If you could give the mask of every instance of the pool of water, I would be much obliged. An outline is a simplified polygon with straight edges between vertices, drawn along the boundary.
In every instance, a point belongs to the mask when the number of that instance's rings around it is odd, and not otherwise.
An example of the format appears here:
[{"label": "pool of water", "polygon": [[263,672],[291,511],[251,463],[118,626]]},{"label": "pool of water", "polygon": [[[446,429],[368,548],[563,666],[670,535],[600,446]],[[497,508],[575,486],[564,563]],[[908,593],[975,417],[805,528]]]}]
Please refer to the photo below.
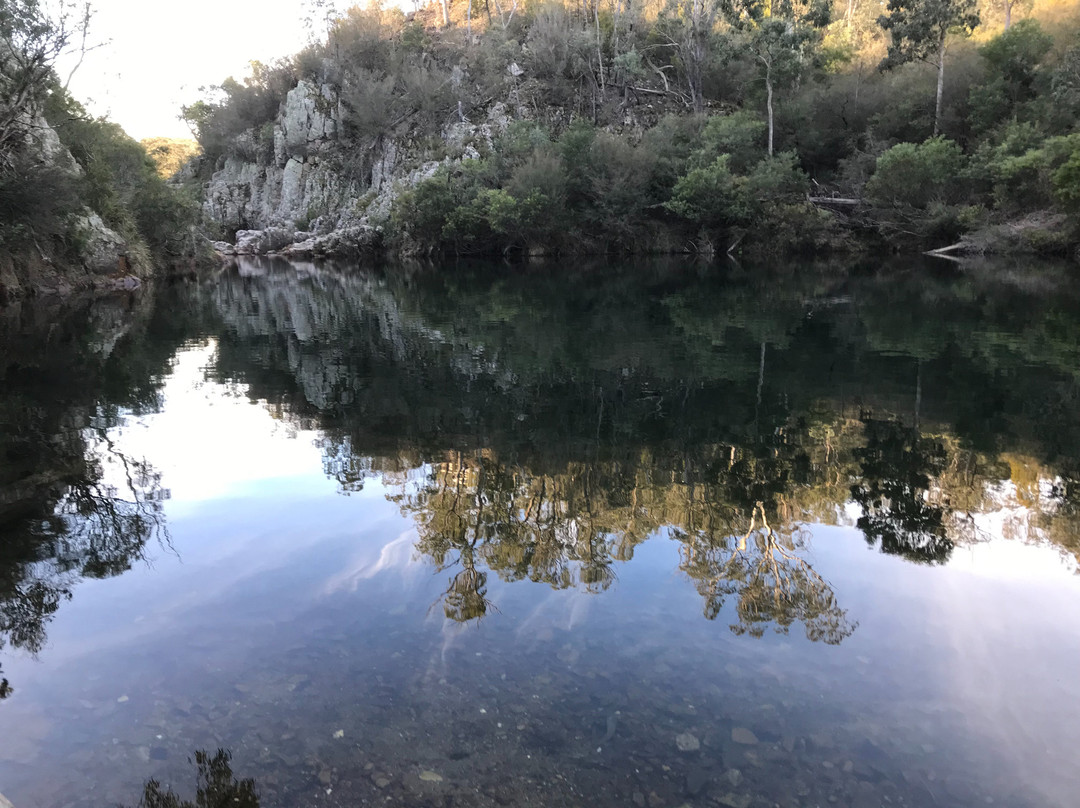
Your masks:
[{"label": "pool of water", "polygon": [[0,313],[0,791],[17,807],[153,804],[166,791],[194,800],[196,788],[250,806],[976,806],[1075,806],[1080,654],[1080,303],[1062,269],[893,267],[750,270],[674,264],[580,269],[481,267],[363,269],[250,259],[207,280],[114,299],[25,304]]}]

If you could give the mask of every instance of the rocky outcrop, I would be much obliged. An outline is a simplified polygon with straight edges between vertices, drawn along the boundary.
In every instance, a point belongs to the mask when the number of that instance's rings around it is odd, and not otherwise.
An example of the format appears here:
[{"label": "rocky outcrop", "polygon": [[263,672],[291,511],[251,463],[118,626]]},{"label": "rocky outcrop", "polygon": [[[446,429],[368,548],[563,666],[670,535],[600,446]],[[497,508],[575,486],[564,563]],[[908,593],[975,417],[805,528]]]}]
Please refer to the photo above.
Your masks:
[{"label": "rocky outcrop", "polygon": [[[207,215],[230,230],[265,230],[269,228],[305,230],[317,219],[339,209],[342,203],[358,190],[332,169],[326,159],[332,151],[338,132],[338,104],[329,87],[320,88],[302,80],[287,96],[273,129],[273,146],[271,159],[247,159],[237,156],[229,156],[207,186],[204,208]],[[323,226],[328,232],[333,223],[327,222]]]},{"label": "rocky outcrop", "polygon": [[[341,168],[345,160],[340,139],[343,118],[341,104],[330,87],[301,81],[286,97],[273,127],[273,151],[252,147],[233,151],[259,157],[229,156],[207,185],[203,212],[229,232],[236,232],[233,242],[216,242],[215,249],[224,255],[281,253],[296,256],[332,255],[377,249],[393,202],[401,192],[432,176],[442,163],[480,156],[476,144],[487,144],[512,120],[505,105],[497,102],[484,112],[481,123],[459,120],[445,127],[442,138],[453,157],[424,161],[422,150],[404,133],[396,138],[382,138],[355,162],[367,166],[358,178]],[[287,243],[281,243],[283,231],[292,234]]]},{"label": "rocky outcrop", "polygon": [[115,273],[125,274],[128,269],[128,244],[120,235],[106,225],[99,215],[88,210],[84,215],[78,218],[75,225],[75,231],[82,244],[81,253],[85,268],[93,275],[107,275]]},{"label": "rocky outcrop", "polygon": [[[33,294],[65,294],[78,290],[128,290],[138,287],[149,271],[148,262],[137,260],[131,245],[119,233],[108,227],[97,213],[87,208],[70,221],[70,233],[76,246],[74,255],[58,255],[46,244],[5,250],[0,255],[0,305]],[[31,122],[26,147],[36,160],[53,165],[74,175],[81,175],[82,169],[44,118],[38,115]]]},{"label": "rocky outcrop", "polygon": [[265,230],[243,230],[236,233],[235,253],[242,255],[265,254],[278,251],[290,244],[298,238],[310,237],[310,234],[303,234],[287,228],[272,227]]}]

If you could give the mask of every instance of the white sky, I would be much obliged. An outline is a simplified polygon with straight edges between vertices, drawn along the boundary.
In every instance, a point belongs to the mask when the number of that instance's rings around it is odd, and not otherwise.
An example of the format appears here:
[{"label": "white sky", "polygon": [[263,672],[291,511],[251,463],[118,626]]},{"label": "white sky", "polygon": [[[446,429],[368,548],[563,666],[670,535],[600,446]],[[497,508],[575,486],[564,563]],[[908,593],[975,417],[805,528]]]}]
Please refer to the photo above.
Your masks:
[{"label": "white sky", "polygon": [[[90,31],[90,41],[107,43],[89,54],[68,88],[94,115],[107,115],[136,139],[154,136],[191,137],[187,126],[178,119],[181,105],[199,99],[198,87],[220,83],[226,76],[243,77],[251,60],[268,61],[298,52],[306,42],[304,0],[185,0],[174,5],[144,0],[92,0],[95,12]],[[65,64],[57,67],[62,78],[66,77]]]}]

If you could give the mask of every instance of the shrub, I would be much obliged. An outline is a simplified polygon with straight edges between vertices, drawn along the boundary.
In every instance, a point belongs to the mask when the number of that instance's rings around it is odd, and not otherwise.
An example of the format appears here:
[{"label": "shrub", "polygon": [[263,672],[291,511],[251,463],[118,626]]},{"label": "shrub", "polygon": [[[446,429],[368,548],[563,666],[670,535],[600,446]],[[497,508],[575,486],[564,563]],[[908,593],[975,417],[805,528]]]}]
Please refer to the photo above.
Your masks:
[{"label": "shrub", "polygon": [[726,154],[716,158],[709,166],[693,169],[679,179],[675,186],[671,199],[663,206],[669,211],[693,223],[711,227],[729,225],[743,220],[748,210],[747,200],[740,184],[730,168],[730,157]]},{"label": "shrub", "polygon": [[750,113],[741,111],[728,115],[720,115],[709,117],[700,136],[700,145],[691,158],[691,164],[697,167],[711,164],[718,156],[729,155],[729,168],[736,173],[744,173],[765,155],[767,124]]},{"label": "shrub", "polygon": [[886,207],[906,207],[924,209],[933,203],[946,203],[962,197],[962,189],[958,180],[966,164],[966,159],[957,143],[938,136],[920,144],[901,143],[884,152],[878,159],[875,172],[866,185],[866,196],[875,205]]},{"label": "shrub", "polygon": [[69,215],[82,206],[75,177],[63,169],[31,159],[17,159],[11,167],[0,172],[0,245],[8,248],[33,241],[59,238],[67,235]]}]

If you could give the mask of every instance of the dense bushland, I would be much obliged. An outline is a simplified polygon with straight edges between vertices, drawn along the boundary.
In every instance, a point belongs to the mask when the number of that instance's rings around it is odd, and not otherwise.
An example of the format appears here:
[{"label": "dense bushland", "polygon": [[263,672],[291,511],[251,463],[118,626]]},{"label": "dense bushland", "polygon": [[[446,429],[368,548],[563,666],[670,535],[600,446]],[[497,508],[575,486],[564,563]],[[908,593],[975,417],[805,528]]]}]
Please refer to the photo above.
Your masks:
[{"label": "dense bushland", "polygon": [[1067,252],[1077,241],[1080,97],[1080,17],[1070,4],[1039,1],[1025,6],[964,0],[891,0],[885,8],[853,0],[663,0],[563,3],[454,0],[408,16],[376,5],[330,17],[325,37],[287,61],[255,66],[245,81],[227,80],[212,97],[185,107],[211,170],[228,154],[254,160],[272,154],[272,123],[285,94],[301,80],[323,89],[327,106],[339,119],[338,169],[361,184],[371,180],[373,147],[390,137],[408,144],[417,160],[443,160],[435,176],[398,197],[389,217],[388,238],[404,248],[426,251],[487,252],[516,248],[535,250],[729,248],[818,251],[844,246],[854,230],[902,246],[934,246],[1008,222],[1024,247],[1050,252]]}]

